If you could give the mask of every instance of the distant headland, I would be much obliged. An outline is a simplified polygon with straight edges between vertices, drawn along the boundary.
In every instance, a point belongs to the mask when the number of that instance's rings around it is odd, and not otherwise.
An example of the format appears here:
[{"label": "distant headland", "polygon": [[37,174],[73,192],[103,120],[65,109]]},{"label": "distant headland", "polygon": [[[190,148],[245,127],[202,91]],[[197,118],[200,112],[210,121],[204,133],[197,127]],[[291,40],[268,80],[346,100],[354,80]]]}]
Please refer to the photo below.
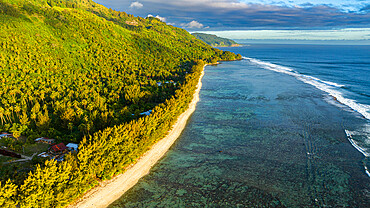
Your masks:
[{"label": "distant headland", "polygon": [[209,45],[210,45],[213,47],[237,47],[241,46],[241,45],[234,41],[226,38],[219,37],[215,35],[208,34],[202,33],[193,33],[191,34],[197,38],[197,39],[201,40]]}]

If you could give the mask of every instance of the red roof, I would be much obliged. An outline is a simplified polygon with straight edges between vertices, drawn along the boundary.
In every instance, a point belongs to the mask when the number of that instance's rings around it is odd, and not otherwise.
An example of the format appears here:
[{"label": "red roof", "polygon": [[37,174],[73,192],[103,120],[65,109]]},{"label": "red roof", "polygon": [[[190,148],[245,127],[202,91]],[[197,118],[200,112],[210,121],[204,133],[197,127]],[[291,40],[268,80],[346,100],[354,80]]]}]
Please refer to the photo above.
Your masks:
[{"label": "red roof", "polygon": [[61,143],[56,145],[55,145],[51,147],[53,151],[57,152],[62,151],[63,151],[68,148],[63,144],[65,143]]}]

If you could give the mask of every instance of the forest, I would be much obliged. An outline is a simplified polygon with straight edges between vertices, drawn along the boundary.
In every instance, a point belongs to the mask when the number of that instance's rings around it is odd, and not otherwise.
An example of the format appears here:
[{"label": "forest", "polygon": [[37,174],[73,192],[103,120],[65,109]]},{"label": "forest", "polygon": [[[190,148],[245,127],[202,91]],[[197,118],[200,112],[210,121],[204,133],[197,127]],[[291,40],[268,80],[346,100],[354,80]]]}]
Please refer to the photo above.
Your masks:
[{"label": "forest", "polygon": [[232,47],[239,46],[239,44],[233,40],[216,36],[216,35],[207,34],[203,33],[192,33],[192,35],[196,37],[198,39],[205,42],[207,44],[212,46],[213,47]]},{"label": "forest", "polygon": [[[14,140],[0,139],[0,143],[15,152],[25,151],[35,146],[35,139],[39,137],[53,138],[58,142],[73,142],[79,144],[78,152],[67,154],[62,162],[36,157],[27,162],[10,164],[3,163],[5,156],[0,156],[0,207],[64,207],[100,182],[123,172],[157,141],[165,136],[179,115],[187,109],[204,65],[222,60],[226,61],[240,59],[240,55],[210,47],[184,30],[168,25],[153,17],[143,18],[112,10],[88,0],[0,0],[0,73],[2,82],[0,82],[0,132],[12,132]],[[150,115],[140,115],[150,110]]]}]

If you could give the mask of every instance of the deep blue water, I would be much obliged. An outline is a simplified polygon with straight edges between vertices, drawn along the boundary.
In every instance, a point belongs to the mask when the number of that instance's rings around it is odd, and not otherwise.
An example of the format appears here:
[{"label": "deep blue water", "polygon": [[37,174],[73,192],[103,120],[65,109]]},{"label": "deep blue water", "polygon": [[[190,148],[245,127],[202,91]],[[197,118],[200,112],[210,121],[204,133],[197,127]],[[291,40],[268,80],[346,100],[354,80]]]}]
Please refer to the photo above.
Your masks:
[{"label": "deep blue water", "polygon": [[368,156],[370,144],[369,134],[370,76],[370,46],[321,46],[299,45],[253,45],[253,46],[225,49],[242,54],[246,58],[242,61],[224,62],[217,66],[206,67],[199,103],[184,132],[165,157],[152,169],[151,173],[143,179],[110,207],[368,207],[370,203],[370,178],[365,168],[370,167]]},{"label": "deep blue water", "polygon": [[251,46],[236,48],[228,48],[225,50],[230,50],[248,57],[253,58],[283,66],[289,67],[302,74],[314,76],[325,81],[330,81],[344,86],[342,91],[346,95],[344,96],[355,100],[360,103],[368,105],[367,109],[369,112],[370,98],[370,46],[341,46],[333,45],[329,46],[313,45],[251,45]]}]

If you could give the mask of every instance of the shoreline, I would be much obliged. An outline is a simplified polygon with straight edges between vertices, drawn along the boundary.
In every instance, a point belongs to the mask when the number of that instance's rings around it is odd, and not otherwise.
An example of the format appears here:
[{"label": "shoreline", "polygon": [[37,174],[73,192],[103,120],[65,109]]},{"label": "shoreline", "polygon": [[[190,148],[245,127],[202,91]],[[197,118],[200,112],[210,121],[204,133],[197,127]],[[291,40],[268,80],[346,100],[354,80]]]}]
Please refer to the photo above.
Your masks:
[{"label": "shoreline", "polygon": [[214,47],[221,48],[234,47],[242,47],[246,45],[242,44],[232,44],[234,45],[226,46],[211,46]]},{"label": "shoreline", "polygon": [[99,185],[86,192],[82,197],[66,207],[69,208],[90,208],[88,207],[101,208],[107,207],[112,203],[117,200],[127,191],[131,188],[143,177],[149,173],[151,168],[163,157],[174,143],[179,137],[186,126],[188,120],[195,110],[197,102],[199,101],[199,93],[202,86],[202,79],[204,75],[204,70],[207,64],[204,66],[191,102],[187,110],[181,114],[167,135],[152,146],[136,163],[132,165],[123,173],[114,177],[113,179],[101,182]]}]

